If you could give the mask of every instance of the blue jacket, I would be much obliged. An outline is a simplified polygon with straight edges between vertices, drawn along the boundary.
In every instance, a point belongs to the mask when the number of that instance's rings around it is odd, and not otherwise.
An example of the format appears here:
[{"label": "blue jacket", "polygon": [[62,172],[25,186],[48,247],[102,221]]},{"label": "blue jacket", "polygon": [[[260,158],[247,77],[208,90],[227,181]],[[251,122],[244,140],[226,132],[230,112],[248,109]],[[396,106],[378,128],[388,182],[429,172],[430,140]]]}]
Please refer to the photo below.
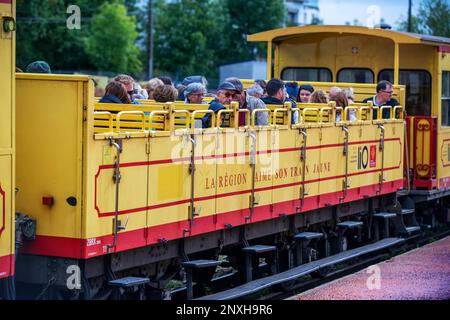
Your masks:
[{"label": "blue jacket", "polygon": [[[216,114],[220,111],[218,110],[226,109],[226,107],[222,104],[221,104],[217,98],[210,103],[208,110],[213,110]],[[211,114],[205,114],[202,119],[202,126],[203,128],[207,128],[211,127]]]},{"label": "blue jacket", "polygon": [[[291,102],[292,104],[292,108],[297,108],[296,102],[295,101],[291,99],[286,99],[283,103],[283,101],[273,97],[266,97],[261,99],[265,104],[274,105],[284,105],[284,102],[287,102]],[[298,123],[298,114],[296,111],[292,111],[291,124],[295,124]]]}]

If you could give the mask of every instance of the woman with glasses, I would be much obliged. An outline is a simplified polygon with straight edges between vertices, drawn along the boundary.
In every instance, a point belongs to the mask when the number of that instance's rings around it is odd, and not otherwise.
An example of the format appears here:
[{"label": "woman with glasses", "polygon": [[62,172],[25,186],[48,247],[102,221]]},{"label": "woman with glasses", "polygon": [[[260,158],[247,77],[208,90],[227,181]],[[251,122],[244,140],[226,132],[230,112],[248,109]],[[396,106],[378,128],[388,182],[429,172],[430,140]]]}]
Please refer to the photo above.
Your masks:
[{"label": "woman with glasses", "polygon": [[202,83],[192,83],[188,85],[184,91],[185,99],[185,103],[190,104],[207,104],[203,100],[205,96],[206,92],[206,90]]}]

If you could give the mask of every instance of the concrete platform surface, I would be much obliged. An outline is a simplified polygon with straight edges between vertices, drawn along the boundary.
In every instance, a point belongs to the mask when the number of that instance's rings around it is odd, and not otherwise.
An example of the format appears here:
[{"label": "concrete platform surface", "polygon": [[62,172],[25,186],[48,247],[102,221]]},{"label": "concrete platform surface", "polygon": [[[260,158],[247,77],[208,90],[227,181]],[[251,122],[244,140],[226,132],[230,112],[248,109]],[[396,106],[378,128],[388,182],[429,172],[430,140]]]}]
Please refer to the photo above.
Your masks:
[{"label": "concrete platform surface", "polygon": [[356,273],[308,291],[289,299],[290,300],[446,300],[450,299],[450,236],[436,242],[395,257],[384,262],[369,267]]}]

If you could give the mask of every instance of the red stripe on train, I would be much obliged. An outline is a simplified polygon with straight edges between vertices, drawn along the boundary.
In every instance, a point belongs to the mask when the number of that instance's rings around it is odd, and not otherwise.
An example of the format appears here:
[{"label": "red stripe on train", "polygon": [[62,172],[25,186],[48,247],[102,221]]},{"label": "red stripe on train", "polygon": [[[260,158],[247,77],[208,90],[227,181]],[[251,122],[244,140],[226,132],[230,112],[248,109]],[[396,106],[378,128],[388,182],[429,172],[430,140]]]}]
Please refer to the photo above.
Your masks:
[{"label": "red stripe on train", "polygon": [[[86,259],[105,254],[105,246],[111,244],[114,236],[110,235],[88,239],[80,239],[37,235],[36,240],[24,243],[22,251],[23,253],[72,258],[82,258]],[[182,238],[184,229],[189,229],[189,221],[181,221],[132,231],[119,233],[116,252],[123,251],[158,243],[162,240],[172,240]],[[196,218],[190,236],[226,229],[226,225],[238,226],[245,224],[245,217],[249,215],[249,209],[243,209],[209,216]],[[256,207],[251,223],[277,218],[281,215],[295,213],[300,200],[291,200],[270,205]],[[343,196],[342,191],[305,198],[302,212],[310,211],[328,205],[334,205],[339,203],[339,197]],[[363,199],[368,196],[375,195],[379,187],[379,183],[359,188],[349,189],[345,201],[348,202]],[[392,193],[403,187],[403,179],[384,183],[380,194]]]},{"label": "red stripe on train", "polygon": [[0,278],[5,278],[14,275],[14,255],[6,255],[8,256],[4,256],[0,257]]}]

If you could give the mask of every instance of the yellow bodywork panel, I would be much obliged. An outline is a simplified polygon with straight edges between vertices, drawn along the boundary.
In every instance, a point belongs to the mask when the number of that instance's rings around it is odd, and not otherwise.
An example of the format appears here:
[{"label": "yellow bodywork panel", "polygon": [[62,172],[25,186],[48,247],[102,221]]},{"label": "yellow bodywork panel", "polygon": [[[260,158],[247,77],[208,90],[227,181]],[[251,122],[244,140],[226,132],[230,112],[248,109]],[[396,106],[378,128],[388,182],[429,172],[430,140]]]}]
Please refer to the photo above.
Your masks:
[{"label": "yellow bodywork panel", "polygon": [[[440,72],[436,87],[438,93],[436,98],[439,102],[435,104],[439,107],[436,113],[438,116],[438,131],[436,148],[437,150],[437,180],[440,188],[450,188],[450,126],[442,126],[441,116],[442,109],[441,105],[442,79],[442,73]],[[448,49],[446,52],[437,52],[437,63],[441,71],[445,71],[450,72],[450,53]]]},{"label": "yellow bodywork panel", "polygon": [[[15,112],[14,108],[15,90],[14,80],[15,66],[15,32],[6,32],[1,27],[0,34],[0,86],[2,89],[0,97],[0,279],[14,275],[14,240],[15,233],[14,214],[15,210],[14,203],[15,140]],[[0,6],[0,22],[3,27],[5,19],[15,19],[15,3],[2,3]]]},{"label": "yellow bodywork panel", "polygon": [[[17,93],[17,186],[19,190],[17,194],[17,210],[29,214],[37,219],[37,235],[42,236],[57,236],[67,238],[77,238],[81,237],[83,153],[83,119],[87,102],[85,98],[93,89],[87,77],[64,77],[48,75],[40,75],[18,74],[16,79]],[[55,203],[51,206],[43,205],[42,197],[53,197]],[[77,205],[73,206],[68,203],[68,198],[76,198]]]}]

